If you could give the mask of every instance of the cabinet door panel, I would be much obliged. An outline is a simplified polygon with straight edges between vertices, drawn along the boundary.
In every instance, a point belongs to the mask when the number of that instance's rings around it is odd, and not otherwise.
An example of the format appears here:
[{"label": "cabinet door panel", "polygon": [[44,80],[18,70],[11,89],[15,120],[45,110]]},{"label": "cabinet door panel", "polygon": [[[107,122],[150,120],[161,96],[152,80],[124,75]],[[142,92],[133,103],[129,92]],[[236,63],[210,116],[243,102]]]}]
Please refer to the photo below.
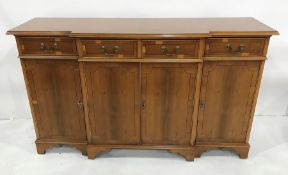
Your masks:
[{"label": "cabinet door panel", "polygon": [[180,144],[185,145],[189,144],[191,137],[192,118],[196,76],[197,72],[197,64],[187,63],[183,64],[179,63],[147,63],[142,65],[142,96],[144,107],[141,114],[142,125],[141,130],[143,144]]},{"label": "cabinet door panel", "polygon": [[89,118],[91,133],[91,137],[92,143],[99,144],[138,144],[140,139],[140,124],[139,83],[139,64],[135,63],[84,63],[85,79],[88,97],[87,96],[88,104]]},{"label": "cabinet door panel", "polygon": [[37,124],[39,139],[45,139],[66,138],[80,140],[86,140],[86,136],[84,114],[82,102],[81,86],[79,68],[77,61],[67,60],[23,60],[23,62],[27,84],[31,102],[31,106],[34,112],[34,116]]},{"label": "cabinet door panel", "polygon": [[197,132],[197,141],[202,142],[244,142],[245,140],[251,114],[252,106],[258,79],[261,62],[259,61],[223,61],[219,62],[205,62],[203,71],[202,80],[200,100],[200,105]]}]

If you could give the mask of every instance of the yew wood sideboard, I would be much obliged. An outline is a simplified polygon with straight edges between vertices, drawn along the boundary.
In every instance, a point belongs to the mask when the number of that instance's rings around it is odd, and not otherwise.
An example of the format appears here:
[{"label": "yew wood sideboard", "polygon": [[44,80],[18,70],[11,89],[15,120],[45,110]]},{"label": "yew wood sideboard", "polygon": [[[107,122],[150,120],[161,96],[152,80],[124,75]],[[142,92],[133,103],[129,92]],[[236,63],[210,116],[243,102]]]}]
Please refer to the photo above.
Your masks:
[{"label": "yew wood sideboard", "polygon": [[36,18],[6,32],[15,36],[17,43],[37,137],[36,144],[38,153],[43,154],[48,147],[59,145],[64,145],[78,148],[82,153],[92,159],[99,154],[114,149],[164,149],[181,155],[188,160],[192,160],[208,150],[215,149],[221,149],[234,151],[242,158],[247,158],[249,149],[249,137],[259,88],[270,37],[279,32],[252,18],[201,18],[169,19],[119,19],[67,18]]}]

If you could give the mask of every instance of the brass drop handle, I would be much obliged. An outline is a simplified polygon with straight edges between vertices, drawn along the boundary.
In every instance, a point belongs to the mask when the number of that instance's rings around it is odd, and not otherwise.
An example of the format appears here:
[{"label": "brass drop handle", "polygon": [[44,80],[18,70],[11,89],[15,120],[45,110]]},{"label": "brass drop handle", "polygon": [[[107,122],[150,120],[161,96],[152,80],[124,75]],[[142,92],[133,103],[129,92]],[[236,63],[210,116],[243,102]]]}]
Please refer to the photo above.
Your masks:
[{"label": "brass drop handle", "polygon": [[47,49],[46,45],[42,42],[40,44],[40,49],[44,51],[54,51],[58,49],[58,44],[57,43],[53,43],[51,47]]},{"label": "brass drop handle", "polygon": [[44,43],[42,41],[40,44],[40,49],[42,50],[46,50],[46,47]]},{"label": "brass drop handle", "polygon": [[245,48],[246,46],[244,44],[240,44],[238,47],[238,50],[233,50],[233,46],[232,48],[231,43],[230,45],[229,43],[225,45],[226,51],[227,49],[230,53],[230,51],[235,52],[242,52]]},{"label": "brass drop handle", "polygon": [[240,52],[244,50],[245,49],[245,45],[244,44],[240,44],[239,46],[239,50]]},{"label": "brass drop handle", "polygon": [[160,48],[162,53],[165,55],[170,56],[174,56],[178,54],[181,48],[179,45],[175,46],[174,51],[173,49],[174,53],[170,54],[168,54],[168,49],[166,45],[162,45]]},{"label": "brass drop handle", "polygon": [[105,55],[112,56],[117,53],[120,49],[120,47],[116,45],[117,46],[113,46],[111,54],[110,52],[109,54],[108,50],[105,45],[102,45],[101,48],[102,51]]},{"label": "brass drop handle", "polygon": [[103,45],[102,44],[101,49],[104,54],[107,53],[107,48]]},{"label": "brass drop handle", "polygon": [[168,50],[166,45],[162,45],[160,48],[162,53],[165,54],[167,54]]},{"label": "brass drop handle", "polygon": [[53,43],[50,49],[52,51],[54,51],[58,49],[58,44],[57,43]]},{"label": "brass drop handle", "polygon": [[113,54],[114,54],[119,51],[119,49],[120,47],[116,45],[116,46],[113,47]]},{"label": "brass drop handle", "polygon": [[178,46],[175,46],[174,51],[175,55],[179,53],[180,49],[180,46],[176,45]]},{"label": "brass drop handle", "polygon": [[226,50],[231,51],[232,49],[232,47],[229,43],[225,45]]}]

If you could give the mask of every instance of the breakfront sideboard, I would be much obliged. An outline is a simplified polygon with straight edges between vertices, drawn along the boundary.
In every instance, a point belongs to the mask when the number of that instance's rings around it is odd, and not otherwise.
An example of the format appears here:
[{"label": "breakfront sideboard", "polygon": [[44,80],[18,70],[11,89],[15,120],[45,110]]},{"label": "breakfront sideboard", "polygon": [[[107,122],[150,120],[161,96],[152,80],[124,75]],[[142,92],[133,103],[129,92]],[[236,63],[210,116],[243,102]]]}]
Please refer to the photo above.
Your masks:
[{"label": "breakfront sideboard", "polygon": [[236,152],[240,158],[247,158],[249,149],[249,137],[262,74],[270,36],[279,34],[275,30],[252,18],[214,18],[170,19],[142,19],[36,18],[6,32],[15,36],[17,44],[32,113],[37,138],[36,143],[38,153],[43,154],[47,148],[58,145],[74,146],[91,159],[101,153],[114,149],[164,149],[181,155],[187,160],[192,160],[208,150],[215,149],[222,149]]}]

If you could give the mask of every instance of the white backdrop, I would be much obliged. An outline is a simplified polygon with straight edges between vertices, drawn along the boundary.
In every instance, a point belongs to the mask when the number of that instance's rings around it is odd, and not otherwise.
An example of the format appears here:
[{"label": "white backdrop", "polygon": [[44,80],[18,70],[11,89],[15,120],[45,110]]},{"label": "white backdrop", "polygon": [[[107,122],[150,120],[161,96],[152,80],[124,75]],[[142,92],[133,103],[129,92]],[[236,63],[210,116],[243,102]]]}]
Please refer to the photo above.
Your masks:
[{"label": "white backdrop", "polygon": [[288,115],[288,12],[287,8],[288,4],[287,0],[217,0],[144,0],[140,1],[134,0],[50,0],[0,0],[0,119],[13,118],[26,118],[31,116],[23,78],[16,48],[14,37],[5,35],[7,30],[28,20],[35,17],[124,17],[135,18],[139,17],[152,18],[159,17],[163,18],[174,17],[254,17],[259,20],[276,29],[280,32],[280,36],[275,36],[271,38],[268,54],[269,59],[266,63],[258,101],[256,111],[256,115]]}]

